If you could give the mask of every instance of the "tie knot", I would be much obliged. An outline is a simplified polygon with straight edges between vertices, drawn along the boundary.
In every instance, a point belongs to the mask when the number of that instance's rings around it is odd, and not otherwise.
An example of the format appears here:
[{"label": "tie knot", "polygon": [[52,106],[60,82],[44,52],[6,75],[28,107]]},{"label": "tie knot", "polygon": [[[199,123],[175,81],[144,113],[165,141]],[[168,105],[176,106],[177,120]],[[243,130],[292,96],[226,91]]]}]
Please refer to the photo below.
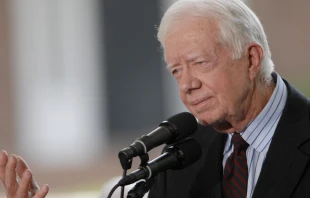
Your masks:
[{"label": "tie knot", "polygon": [[240,151],[246,151],[247,147],[248,149],[249,144],[243,139],[239,133],[234,133],[232,137],[232,143],[234,146],[234,152],[240,153]]}]

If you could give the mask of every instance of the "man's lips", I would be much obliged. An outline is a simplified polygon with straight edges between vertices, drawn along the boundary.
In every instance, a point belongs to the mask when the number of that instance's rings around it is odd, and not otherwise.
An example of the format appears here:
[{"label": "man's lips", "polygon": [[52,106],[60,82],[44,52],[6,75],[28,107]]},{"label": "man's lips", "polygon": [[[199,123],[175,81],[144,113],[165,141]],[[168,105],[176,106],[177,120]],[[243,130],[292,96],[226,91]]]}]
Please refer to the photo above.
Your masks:
[{"label": "man's lips", "polygon": [[201,103],[206,101],[212,97],[205,97],[200,99],[194,100],[191,102],[190,101],[190,105],[195,106],[200,104]]}]

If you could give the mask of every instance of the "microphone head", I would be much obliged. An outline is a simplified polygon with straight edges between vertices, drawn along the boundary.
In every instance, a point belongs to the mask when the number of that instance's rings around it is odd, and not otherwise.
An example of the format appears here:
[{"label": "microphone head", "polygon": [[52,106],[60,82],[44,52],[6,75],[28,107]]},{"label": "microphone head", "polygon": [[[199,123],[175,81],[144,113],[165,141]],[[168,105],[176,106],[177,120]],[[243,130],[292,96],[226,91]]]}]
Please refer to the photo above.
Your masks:
[{"label": "microphone head", "polygon": [[173,134],[171,139],[167,142],[167,144],[171,144],[175,142],[178,142],[183,139],[188,137],[193,134],[197,130],[198,124],[196,119],[191,113],[187,112],[181,112],[183,113],[179,113],[169,118],[161,123],[160,126],[165,126],[169,128],[169,129],[172,133]]},{"label": "microphone head", "polygon": [[165,150],[168,152],[168,150],[172,149],[177,151],[179,155],[178,157],[178,161],[173,168],[170,169],[175,170],[179,170],[185,168],[189,166],[198,160],[199,160],[202,154],[202,150],[201,146],[198,141],[193,138],[189,137],[182,141],[172,145]]}]

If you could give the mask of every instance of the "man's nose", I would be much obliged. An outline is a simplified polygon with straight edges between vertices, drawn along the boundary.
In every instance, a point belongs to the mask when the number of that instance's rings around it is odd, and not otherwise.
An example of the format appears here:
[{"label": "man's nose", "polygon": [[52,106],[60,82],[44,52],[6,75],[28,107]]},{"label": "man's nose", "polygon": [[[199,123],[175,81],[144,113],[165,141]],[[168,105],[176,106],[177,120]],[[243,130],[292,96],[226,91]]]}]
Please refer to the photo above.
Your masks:
[{"label": "man's nose", "polygon": [[188,72],[182,76],[180,81],[179,82],[179,87],[182,92],[186,94],[189,94],[192,90],[200,88],[201,84],[200,80],[196,77],[194,76],[189,72]]}]

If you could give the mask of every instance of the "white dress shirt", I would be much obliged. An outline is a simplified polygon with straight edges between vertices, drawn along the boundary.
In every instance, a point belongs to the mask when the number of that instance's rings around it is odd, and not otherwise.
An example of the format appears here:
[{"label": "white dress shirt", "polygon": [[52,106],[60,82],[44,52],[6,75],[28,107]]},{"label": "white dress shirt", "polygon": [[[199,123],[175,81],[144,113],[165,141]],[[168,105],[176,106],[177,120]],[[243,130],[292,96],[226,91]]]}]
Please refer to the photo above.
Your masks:
[{"label": "white dress shirt", "polygon": [[[256,184],[258,179],[271,142],[271,141],[285,105],[287,97],[287,91],[286,86],[282,79],[277,73],[273,73],[273,77],[276,82],[276,86],[270,99],[264,108],[257,117],[248,124],[245,130],[240,133],[243,138],[249,145],[246,153],[248,168],[248,179],[247,194],[247,198],[251,198]],[[229,134],[225,144],[223,162],[223,166],[224,168],[228,157],[230,156],[233,151],[233,146],[231,143],[231,139],[233,134]]]}]

